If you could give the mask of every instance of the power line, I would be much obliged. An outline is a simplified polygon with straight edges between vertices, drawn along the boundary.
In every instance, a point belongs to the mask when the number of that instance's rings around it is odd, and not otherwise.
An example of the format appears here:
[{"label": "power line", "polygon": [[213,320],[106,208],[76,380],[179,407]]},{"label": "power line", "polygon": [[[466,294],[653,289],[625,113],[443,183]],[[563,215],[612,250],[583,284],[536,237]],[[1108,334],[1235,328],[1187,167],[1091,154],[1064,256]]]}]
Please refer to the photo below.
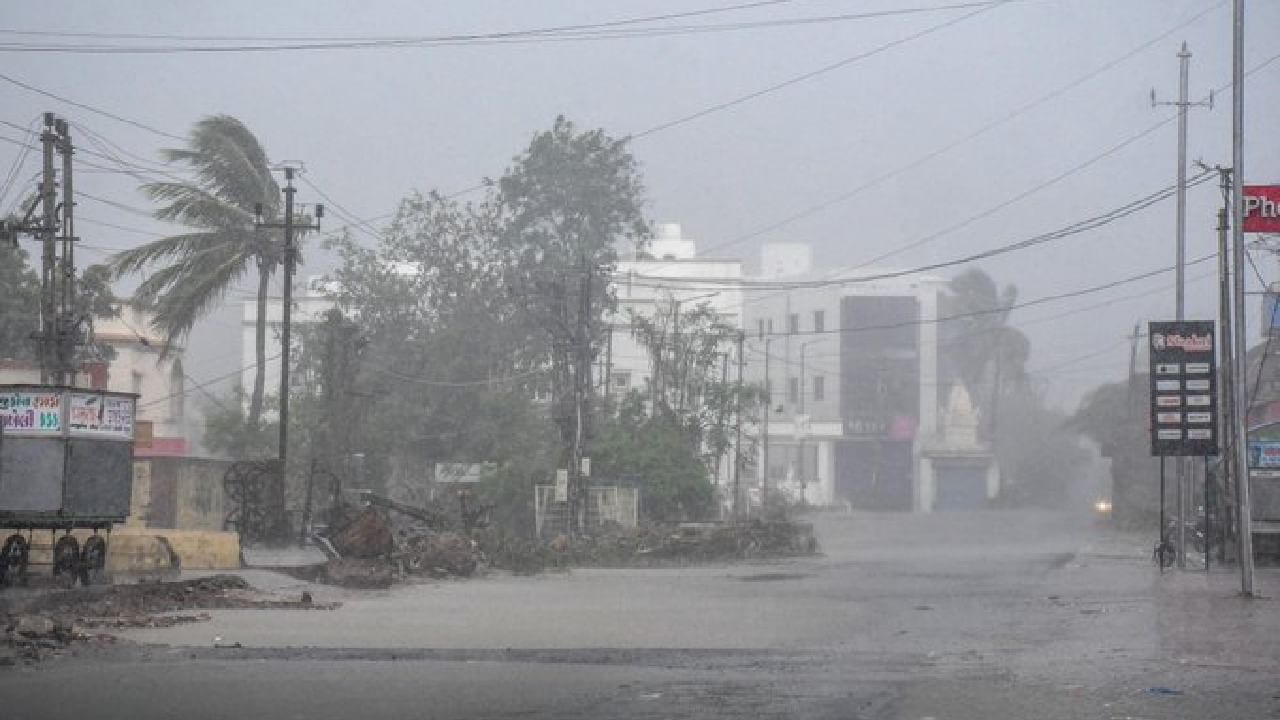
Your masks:
[{"label": "power line", "polygon": [[949,143],[918,157],[910,162],[883,173],[849,190],[766,225],[709,248],[706,252],[712,252],[737,245],[774,231],[849,200],[867,190],[882,184],[920,166],[996,129],[1106,72],[1227,4],[1225,0],[1194,15],[1185,21],[1169,29],[1059,87],[1015,108],[1004,115]]},{"label": "power line", "polygon": [[[813,280],[778,281],[769,280],[755,281],[727,278],[687,279],[688,281],[715,285],[727,285],[733,288],[762,288],[777,290],[811,289],[832,286],[842,286],[903,277],[973,262],[1034,247],[1099,228],[1152,206],[1172,196],[1176,191],[1176,186],[1167,187],[1107,212],[1069,225],[1059,229],[969,255],[905,269],[849,278],[828,278]],[[631,276],[644,280],[665,282],[678,285],[686,279],[636,273]],[[1195,186],[1209,181],[1217,172],[1208,171],[1188,180],[1188,186]],[[758,298],[750,302],[758,302],[766,298]]]},{"label": "power line", "polygon": [[[957,10],[995,5],[1015,0],[986,0],[981,1],[820,16],[811,16],[728,23],[625,28],[619,26],[663,19],[659,16],[647,18],[574,26],[480,34],[338,39],[297,42],[251,40],[229,44],[172,44],[168,45],[53,43],[0,42],[0,52],[119,55],[206,54],[351,50],[574,42],[663,37],[681,35],[731,32],[836,23]],[[744,6],[753,7],[772,3],[761,2]]]},{"label": "power line", "polygon": [[186,141],[183,137],[171,134],[148,125],[87,104],[72,100],[63,96],[38,88],[5,74],[0,73],[0,79],[11,84],[29,91],[108,118],[165,137],[180,141]]},{"label": "power line", "polygon": [[637,140],[687,123],[713,113],[727,109],[845,67],[958,24],[996,8],[1013,0],[1002,0],[992,3],[982,3],[981,8],[881,45],[870,50],[858,53],[814,70],[801,74],[767,87],[660,124],[630,135],[626,139]]},{"label": "power line", "polygon": [[[850,328],[836,328],[820,331],[816,330],[791,332],[783,331],[767,332],[762,335],[774,337],[799,336],[855,333],[943,323],[962,319],[1006,313],[1016,309],[1034,306],[1060,300],[1092,294],[1135,282],[1175,270],[1175,266],[1167,266],[1110,282],[1080,289],[1041,297],[1000,307],[940,317],[929,320],[919,320],[888,324],[861,326]],[[1216,258],[1215,254],[1209,254],[1187,262],[1187,266],[1198,264]]]},{"label": "power line", "polygon": [[548,369],[536,369],[513,375],[467,381],[447,381],[431,380],[403,374],[382,367],[370,366],[371,370],[390,376],[399,380],[432,387],[460,388],[497,385],[548,373]]},{"label": "power line", "polygon": [[[38,31],[10,29],[0,29],[0,33],[20,35],[126,39],[267,42],[326,42],[394,40],[412,40],[413,36],[384,37],[368,36],[204,36],[165,34]],[[603,28],[687,18],[752,9],[773,5],[788,4],[794,0],[758,0],[751,2],[656,15],[628,18],[589,24],[555,26],[547,28],[510,31],[507,34],[537,34],[562,31]],[[418,36],[418,40],[432,37],[459,39],[472,36],[457,35],[453,36]],[[495,36],[499,33],[488,33]]]}]

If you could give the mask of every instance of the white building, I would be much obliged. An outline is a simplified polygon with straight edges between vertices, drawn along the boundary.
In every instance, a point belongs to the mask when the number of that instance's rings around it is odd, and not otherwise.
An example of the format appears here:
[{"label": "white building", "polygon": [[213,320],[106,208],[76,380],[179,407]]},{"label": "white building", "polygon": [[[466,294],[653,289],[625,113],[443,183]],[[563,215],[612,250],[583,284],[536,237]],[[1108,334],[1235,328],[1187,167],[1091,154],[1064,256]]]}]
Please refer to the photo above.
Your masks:
[{"label": "white building", "polygon": [[740,286],[742,268],[739,260],[698,257],[696,241],[682,236],[680,224],[659,224],[655,238],[648,243],[647,251],[637,257],[621,260],[617,264],[615,276],[616,311],[609,320],[610,338],[604,353],[609,375],[610,392],[618,396],[632,389],[642,389],[650,378],[649,355],[631,331],[631,316],[653,317],[660,311],[669,313],[676,309],[683,313],[705,303],[722,321],[741,329],[742,293]]},{"label": "white building", "polygon": [[[291,316],[293,353],[296,362],[299,345],[299,326],[323,321],[325,312],[336,307],[336,303],[324,290],[319,278],[311,278],[303,289],[295,290]],[[264,345],[266,362],[264,387],[266,395],[270,396],[279,394],[282,346],[283,300],[279,295],[267,298],[266,309],[267,322]],[[256,332],[258,312],[256,299],[247,299],[243,302],[242,321],[242,343],[241,386],[247,394],[253,389],[256,372]]]},{"label": "white building", "polygon": [[[802,245],[773,245],[764,247],[761,277],[748,280],[751,286],[743,305],[750,346],[748,376],[764,385],[767,371],[770,399],[767,451],[768,486],[817,505],[845,504],[868,509],[931,511],[937,509],[983,507],[999,490],[990,454],[976,445],[948,442],[941,419],[957,382],[939,359],[938,307],[945,280],[934,276],[914,275],[843,284],[828,281],[877,274],[869,270],[839,275],[812,271],[809,248]],[[964,423],[972,413],[968,406],[953,408],[949,415]],[[783,281],[783,288],[762,286],[756,280]],[[766,466],[762,445],[760,467]]]}]

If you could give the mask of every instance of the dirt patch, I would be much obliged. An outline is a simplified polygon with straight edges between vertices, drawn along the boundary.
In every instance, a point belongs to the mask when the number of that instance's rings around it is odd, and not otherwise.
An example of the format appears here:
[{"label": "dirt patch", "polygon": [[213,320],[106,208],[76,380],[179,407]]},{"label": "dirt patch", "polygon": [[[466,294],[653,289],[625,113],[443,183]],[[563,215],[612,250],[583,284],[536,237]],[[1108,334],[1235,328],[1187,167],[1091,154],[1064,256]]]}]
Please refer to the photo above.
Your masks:
[{"label": "dirt patch", "polygon": [[316,603],[307,592],[294,599],[272,597],[253,590],[243,578],[233,575],[218,575],[194,580],[87,588],[0,599],[0,666],[34,662],[87,645],[114,643],[111,635],[87,631],[163,627],[210,620],[210,615],[198,610],[219,609],[297,609],[330,610],[337,608],[339,603]]}]

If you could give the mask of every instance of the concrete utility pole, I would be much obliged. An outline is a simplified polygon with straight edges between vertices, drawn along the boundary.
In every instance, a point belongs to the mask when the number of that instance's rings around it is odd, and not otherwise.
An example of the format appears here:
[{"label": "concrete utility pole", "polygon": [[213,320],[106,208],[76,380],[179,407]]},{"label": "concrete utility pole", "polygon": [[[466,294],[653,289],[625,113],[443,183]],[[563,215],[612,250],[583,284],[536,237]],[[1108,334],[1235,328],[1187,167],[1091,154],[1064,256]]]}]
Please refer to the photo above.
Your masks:
[{"label": "concrete utility pole", "polygon": [[39,234],[42,242],[42,279],[40,355],[41,384],[48,384],[58,377],[57,348],[57,259],[56,238],[57,232],[56,203],[57,199],[54,155],[59,139],[55,126],[55,116],[51,113],[44,113],[45,128],[41,136],[43,155],[43,166],[40,193],[42,209],[42,222]]},{"label": "concrete utility pole", "polygon": [[1244,69],[1244,0],[1233,0],[1233,97],[1232,140],[1234,181],[1231,188],[1235,315],[1233,327],[1234,346],[1233,371],[1236,381],[1233,389],[1235,409],[1233,421],[1235,438],[1234,458],[1238,474],[1237,495],[1238,531],[1242,594],[1251,598],[1254,593],[1254,566],[1251,531],[1251,504],[1248,466],[1246,417],[1249,411],[1246,384],[1246,326],[1243,264],[1245,260],[1242,186],[1245,180],[1243,157]]},{"label": "concrete utility pole", "polygon": [[[73,221],[74,191],[72,182],[73,150],[68,123],[52,113],[45,113],[41,138],[43,159],[41,178],[35,199],[19,221],[0,220],[0,242],[9,242],[16,246],[18,234],[30,235],[41,243],[41,293],[38,307],[39,329],[30,336],[36,344],[41,384],[72,385],[75,379],[75,355],[81,318],[76,315],[74,249],[75,238]],[[55,165],[55,154],[62,156],[62,203],[58,201],[58,171]],[[59,239],[63,247],[59,253]],[[38,208],[41,216],[35,217]]]},{"label": "concrete utility pole", "polygon": [[[1188,97],[1190,51],[1184,41],[1178,56],[1180,63],[1179,98],[1176,102],[1157,102],[1154,89],[1151,96],[1152,106],[1176,106],[1178,110],[1178,139],[1176,205],[1175,319],[1181,321],[1185,319],[1185,265],[1186,243],[1186,170],[1187,111],[1190,106],[1205,105],[1212,108],[1212,93],[1207,103],[1191,102]],[[1180,569],[1185,569],[1186,529],[1186,498],[1188,490],[1187,463],[1184,458],[1176,458],[1175,463],[1175,476],[1177,531],[1176,536],[1177,562]]]},{"label": "concrete utility pole", "polygon": [[[1221,404],[1220,413],[1220,489],[1218,506],[1225,511],[1227,498],[1233,496],[1227,491],[1233,482],[1239,483],[1240,473],[1234,462],[1234,443],[1239,442],[1234,436],[1234,382],[1231,260],[1229,239],[1231,196],[1231,170],[1218,167],[1224,206],[1218,211],[1219,332],[1218,341],[1220,355],[1219,382]],[[1206,519],[1211,510],[1206,503]],[[1224,532],[1229,529],[1228,524],[1223,523]]]},{"label": "concrete utility pole", "polygon": [[294,216],[296,189],[293,184],[297,168],[287,165],[283,170],[287,185],[282,189],[285,199],[283,222],[262,222],[262,205],[256,207],[257,222],[256,227],[264,229],[280,229],[284,230],[283,247],[282,338],[278,448],[281,482],[287,478],[289,399],[289,376],[291,356],[291,332],[292,286],[296,253],[294,234],[298,231],[316,230],[320,228],[319,221],[324,215],[323,205],[317,204],[315,208],[316,223],[298,223]]},{"label": "concrete utility pole", "polygon": [[735,434],[733,470],[733,512],[735,521],[740,520],[740,506],[741,498],[740,475],[743,414],[743,384],[745,360],[744,350],[745,344],[745,330],[739,330],[737,338],[737,350],[738,354],[737,365],[737,391],[735,421]]},{"label": "concrete utility pole", "polygon": [[59,379],[58,385],[74,385],[76,372],[75,358],[80,320],[76,315],[76,297],[74,247],[76,240],[74,226],[73,149],[68,123],[59,117],[54,124],[59,136],[58,151],[62,157],[62,254],[60,268],[60,310],[58,318],[57,354]]},{"label": "concrete utility pole", "polygon": [[772,391],[770,373],[770,351],[773,338],[769,337],[765,339],[765,402],[763,422],[762,453],[762,459],[760,475],[760,487],[762,511],[765,509],[768,491],[769,461],[769,432],[770,416],[772,412]]}]

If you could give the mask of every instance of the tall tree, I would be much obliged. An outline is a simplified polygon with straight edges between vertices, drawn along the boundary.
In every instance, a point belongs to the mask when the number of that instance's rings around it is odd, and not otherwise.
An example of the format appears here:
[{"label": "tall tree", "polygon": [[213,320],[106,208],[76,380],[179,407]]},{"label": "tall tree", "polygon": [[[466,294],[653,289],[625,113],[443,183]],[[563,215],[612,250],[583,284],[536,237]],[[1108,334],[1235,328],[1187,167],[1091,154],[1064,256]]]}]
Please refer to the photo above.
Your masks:
[{"label": "tall tree", "polygon": [[551,351],[553,412],[560,426],[570,480],[570,516],[575,518],[584,498],[579,470],[581,453],[590,436],[592,367],[606,330],[605,314],[612,306],[610,279],[620,244],[629,247],[649,233],[642,211],[644,190],[637,164],[624,141],[613,139],[600,130],[579,132],[569,120],[558,116],[551,129],[538,134],[497,184],[497,201],[506,219],[503,237],[510,256],[510,285],[531,323],[544,333]]},{"label": "tall tree", "polygon": [[266,153],[253,133],[241,121],[226,115],[214,115],[196,122],[186,148],[162,150],[163,158],[193,173],[192,182],[155,182],[141,188],[151,199],[164,204],[154,215],[159,219],[187,226],[191,231],[166,237],[114,255],[110,264],[116,277],[155,268],[136,289],[135,302],[154,311],[153,326],[166,337],[168,347],[184,340],[196,322],[210,311],[251,271],[257,271],[256,373],[249,406],[248,426],[257,427],[264,398],[266,310],[270,278],[283,261],[283,244],[279,232],[255,228],[255,208],[260,205],[265,219],[274,219],[280,211],[281,193],[271,173]]}]

